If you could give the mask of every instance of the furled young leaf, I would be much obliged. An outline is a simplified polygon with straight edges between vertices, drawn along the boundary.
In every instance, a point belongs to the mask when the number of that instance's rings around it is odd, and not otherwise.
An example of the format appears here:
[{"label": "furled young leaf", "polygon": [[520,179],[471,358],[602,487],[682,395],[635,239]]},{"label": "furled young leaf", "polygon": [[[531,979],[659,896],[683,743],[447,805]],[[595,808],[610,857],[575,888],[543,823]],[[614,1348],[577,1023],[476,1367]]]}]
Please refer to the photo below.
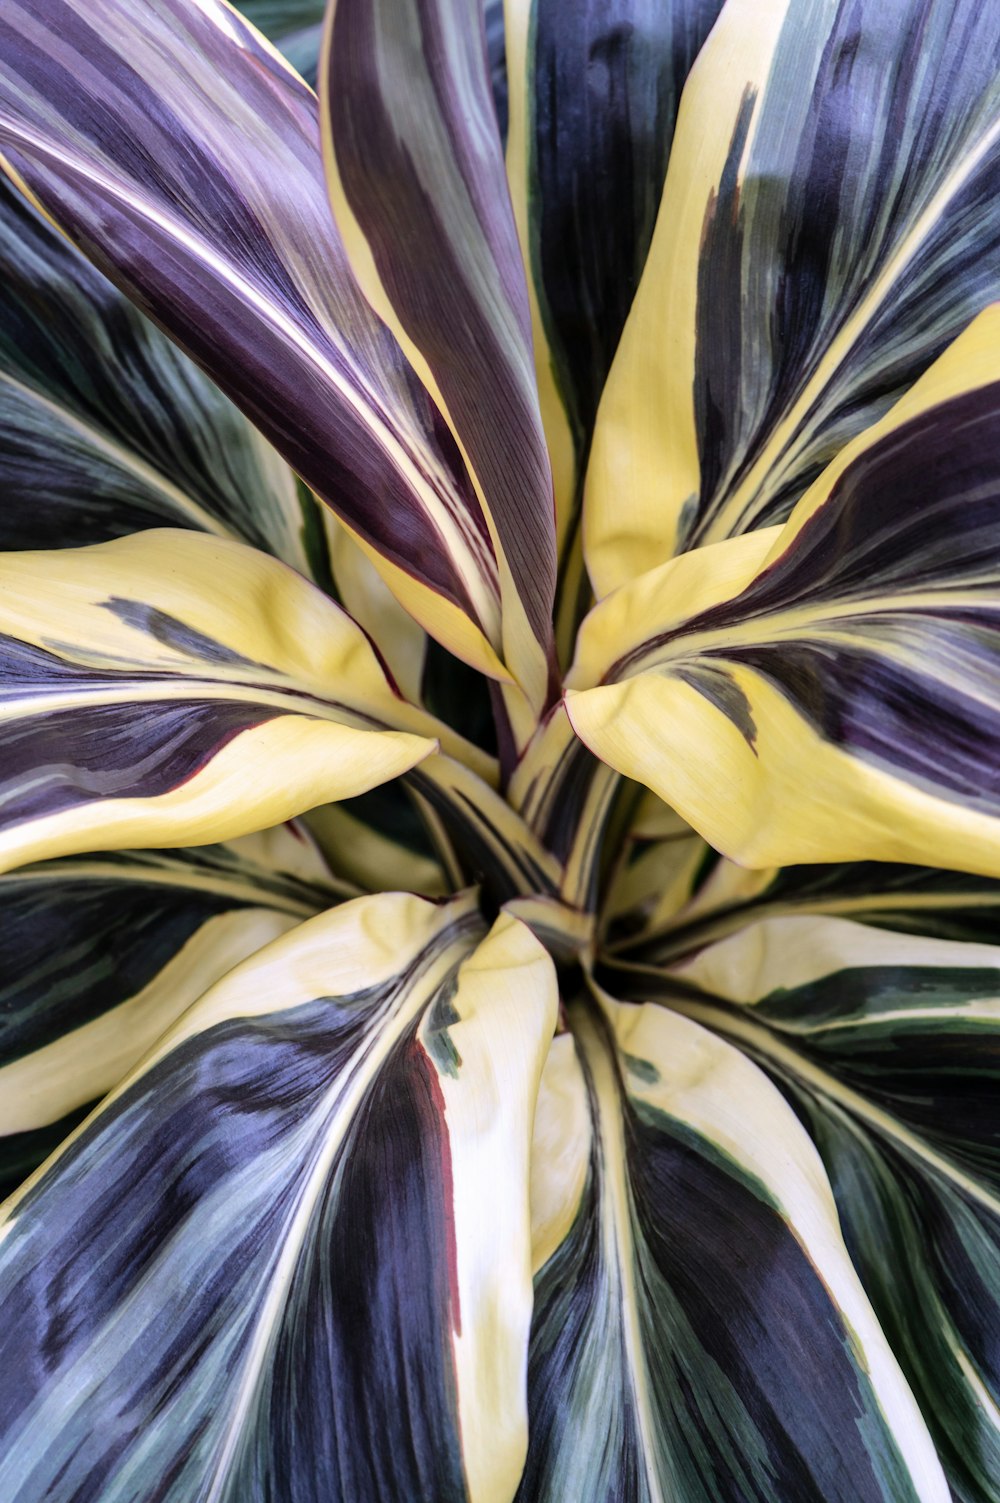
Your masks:
[{"label": "furled young leaf", "polygon": [[[613,948],[656,938],[664,929],[671,933],[675,923],[683,924],[683,915],[704,886],[705,867],[718,861],[714,852],[690,826],[652,794],[646,793],[623,833],[602,911],[606,942]],[[757,877],[738,867],[739,872]],[[733,863],[719,863],[731,868]]]},{"label": "furled young leaf", "polygon": [[307,482],[359,536],[409,608],[450,647],[488,671],[499,673],[498,572],[481,510],[453,441],[392,336],[372,313],[355,284],[327,204],[314,95],[252,28],[220,0],[170,0],[154,7],[136,0],[53,0],[41,10],[27,0],[12,0],[0,17],[0,151],[76,242],[220,384]]},{"label": "furled young leaf", "polygon": [[475,481],[499,564],[505,659],[538,711],[548,698],[555,571],[555,537],[551,473],[539,414],[524,275],[507,186],[487,64],[479,3],[466,0],[338,0],[330,5],[320,87],[331,202],[362,288],[395,333],[446,416]]},{"label": "furled young leaf", "polygon": [[399,893],[351,902],[277,940],[211,990],[8,1207],[0,1253],[6,1319],[0,1338],[0,1494],[14,1503],[88,1496],[161,1498],[162,1503],[295,1496],[296,1503],[429,1498],[499,1501],[515,1491],[527,1440],[524,1381],[531,1302],[528,1163],[535,1092],[556,1015],[555,969],[526,927],[504,916],[480,944],[481,921],[468,898],[439,907]]},{"label": "furled young leaf", "polygon": [[0,177],[0,488],[0,547],[7,549],[94,543],[159,525],[183,526],[245,539],[322,580],[326,558],[312,500],[303,494],[290,470],[218,388],[36,212],[7,179]]},{"label": "furled young leaf", "polygon": [[804,489],[847,440],[878,418],[985,305],[1000,296],[1000,7],[975,0],[898,0],[889,7],[875,0],[730,0],[692,73],[679,117],[656,233],[598,422],[586,501],[586,554],[599,596],[684,548],[783,520]]},{"label": "furled young leaf", "polygon": [[183,1011],[229,969],[281,933],[356,891],[332,878],[303,830],[287,826],[222,845],[175,851],[121,852],[48,861],[0,877],[0,1186],[6,1195],[64,1138],[82,1110],[112,1089]]},{"label": "furled young leaf", "polygon": [[814,1146],[773,1084],[732,1046],[690,1021],[659,1007],[605,1001],[601,1016],[581,1004],[569,1012],[577,1050],[568,1037],[555,1040],[538,1099],[533,1158],[532,1213],[536,1274],[529,1372],[530,1448],[519,1498],[528,1503],[642,1498],[684,1503],[823,1499],[823,1503],[947,1501],[950,1496],[923,1421],[862,1290],[842,1241],[832,1194]]},{"label": "furled young leaf", "polygon": [[438,724],[394,694],[365,635],[338,607],[286,566],[241,544],[179,531],[152,531],[86,549],[0,555],[0,642],[4,665],[0,719],[0,860],[3,870],[32,859],[94,849],[211,842],[267,827],[329,800],[358,794],[407,770],[434,750]]},{"label": "furled young leaf", "polygon": [[569,698],[569,713],[580,736],[619,771],[648,784],[716,847],[747,865],[863,859],[927,862],[987,873],[1000,873],[1000,783],[996,750],[1000,729],[1000,614],[1000,306],[981,315],[884,418],[846,448],[809,489],[784,528],[766,529],[679,557],[605,599],[584,625],[570,686],[605,685]]},{"label": "furled young leaf", "polygon": [[[880,929],[835,915],[788,915],[759,920],[675,967],[657,990],[666,1000],[726,1035],[757,1059],[786,1090],[813,1134],[829,1168],[848,1245],[883,1326],[924,1410],[959,1498],[996,1499],[1000,1471],[1000,1137],[1000,946]],[[923,925],[925,908],[915,900],[911,918]],[[906,892],[896,892],[901,914],[906,912]]]}]

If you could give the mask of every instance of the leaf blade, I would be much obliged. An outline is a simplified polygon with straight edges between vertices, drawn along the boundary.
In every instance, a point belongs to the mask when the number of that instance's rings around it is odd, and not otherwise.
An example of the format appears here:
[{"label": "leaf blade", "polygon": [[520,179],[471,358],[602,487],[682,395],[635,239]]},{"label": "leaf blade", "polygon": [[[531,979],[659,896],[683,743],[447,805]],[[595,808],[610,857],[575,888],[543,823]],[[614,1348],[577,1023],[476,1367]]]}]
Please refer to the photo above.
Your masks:
[{"label": "leaf blade", "polygon": [[[36,1411],[61,1411],[73,1478],[123,1488],[155,1481],[168,1499],[203,1495],[229,1499],[287,1477],[289,1443],[309,1461],[295,1472],[302,1498],[407,1497],[425,1488],[438,1496],[495,1498],[499,1482],[483,1488],[476,1450],[492,1430],[494,1478],[517,1474],[523,1454],[523,1396],[509,1374],[522,1363],[531,1302],[526,1171],[533,1095],[556,1005],[552,967],[524,927],[504,919],[477,949],[478,923],[467,899],[442,908],[391,893],[350,903],[286,936],[213,990],[28,1190],[10,1204],[2,1252],[6,1284],[31,1297],[32,1245],[74,1265],[77,1255],[64,1230],[109,1204],[116,1152],[125,1171],[132,1132],[141,1148],[150,1112],[177,1133],[163,1169],[173,1197],[186,1196],[186,1141],[218,1146],[185,1222],[159,1239],[144,1279],[126,1253],[89,1306],[86,1322],[60,1343],[46,1374],[36,1370]],[[203,1308],[167,1334],[157,1316],[176,1300],[175,1272],[208,1261]],[[32,1446],[19,1454],[12,1498],[40,1497],[63,1460]],[[455,1225],[457,1199],[483,1204],[483,1155],[503,1159],[503,1181],[489,1184],[492,1213]],[[139,1334],[159,1355],[138,1387],[117,1360],[121,1338],[131,1345]],[[136,1162],[128,1222],[154,1215],[161,1194]],[[242,1072],[245,1133],[227,1143],[226,1100],[210,1088],[235,1085]],[[331,1426],[325,1397],[310,1412],[295,1376],[304,1363],[323,1392],[340,1396],[339,1422]],[[125,1449],[114,1439],[121,1402],[149,1409],[150,1423],[130,1423]],[[384,1124],[381,1155],[372,1157],[357,1138],[377,1120]],[[9,1391],[1,1411],[15,1429],[32,1410]],[[67,1384],[82,1349],[94,1374],[85,1391]],[[69,1441],[73,1413],[90,1421],[83,1449]],[[70,1188],[81,1169],[91,1185],[90,1208]],[[496,1241],[508,1251],[505,1287],[497,1287]],[[244,1230],[250,1217],[260,1218],[255,1252],[247,1248]],[[356,1233],[361,1222],[379,1255],[361,1251]],[[214,1213],[216,1233],[207,1249],[199,1227]],[[183,1063],[190,1056],[201,1061],[202,1087]],[[474,1349],[467,1360],[454,1352],[461,1339]],[[206,1380],[225,1371],[223,1391]],[[499,1297],[501,1326],[490,1314]],[[206,1319],[215,1340],[201,1339]]]},{"label": "leaf blade", "polygon": [[476,497],[438,415],[388,331],[376,319],[357,290],[328,209],[318,142],[315,96],[266,41],[219,0],[197,8],[175,2],[154,12],[129,0],[117,0],[99,16],[77,0],[59,0],[40,20],[20,3],[4,14],[0,140],[9,166],[141,308],[164,326],[276,445],[291,466],[365,542],[393,588],[406,590],[405,604],[461,655],[495,673],[497,629],[496,568]]}]

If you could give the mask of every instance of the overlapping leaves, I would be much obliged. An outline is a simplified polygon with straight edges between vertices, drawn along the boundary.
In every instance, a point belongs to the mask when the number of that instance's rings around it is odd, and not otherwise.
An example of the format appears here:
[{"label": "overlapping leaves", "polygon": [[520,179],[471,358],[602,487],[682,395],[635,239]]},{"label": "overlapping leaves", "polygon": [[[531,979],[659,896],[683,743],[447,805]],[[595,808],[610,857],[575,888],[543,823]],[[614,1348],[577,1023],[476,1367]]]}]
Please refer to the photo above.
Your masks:
[{"label": "overlapping leaves", "polygon": [[320,95],[222,0],[12,0],[0,15],[0,140],[11,179],[0,205],[1,632],[2,1169],[10,1186],[52,1152],[3,1213],[0,1493],[14,1502],[159,1499],[738,1500],[996,1500],[1000,1458],[996,1073],[997,523],[1000,504],[997,223],[1000,21],[972,0],[817,0],[572,4],[423,0],[244,5]]}]

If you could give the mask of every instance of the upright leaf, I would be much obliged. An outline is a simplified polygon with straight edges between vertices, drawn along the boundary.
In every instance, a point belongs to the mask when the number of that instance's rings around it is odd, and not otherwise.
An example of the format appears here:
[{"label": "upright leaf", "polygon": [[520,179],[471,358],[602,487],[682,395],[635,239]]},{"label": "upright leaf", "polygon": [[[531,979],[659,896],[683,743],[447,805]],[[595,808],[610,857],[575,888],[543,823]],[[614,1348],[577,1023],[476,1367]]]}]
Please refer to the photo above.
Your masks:
[{"label": "upright leaf", "polygon": [[783,520],[810,482],[849,440],[881,416],[984,306],[1000,295],[1000,9],[974,0],[828,0],[731,0],[694,68],[683,102],[654,240],[600,415],[586,501],[586,553],[599,596],[677,551]]},{"label": "upright leaf", "polygon": [[364,293],[393,329],[446,416],[472,475],[488,523],[499,566],[505,659],[537,712],[547,702],[555,576],[555,542],[552,485],[535,384],[528,303],[487,66],[481,9],[475,0],[337,0],[330,5],[320,83],[330,196]]},{"label": "upright leaf", "polygon": [[0,1373],[0,1487],[12,1503],[86,1496],[237,1500],[498,1500],[514,1493],[526,1446],[524,1374],[531,1306],[528,1164],[535,1093],[558,1005],[552,963],[523,925],[503,917],[485,939],[468,898],[439,907],[406,895],[386,894],[349,903],[281,938],[212,989],[20,1195],[9,1203],[0,1256],[6,1313]]},{"label": "upright leaf", "polygon": [[721,7],[722,0],[519,0],[506,8],[512,126],[507,164],[536,311],[536,362],[550,447],[559,455],[567,442],[562,430],[568,422],[573,457],[556,484],[563,528],[570,525],[601,394],[643,269],[661,197],[683,83]]}]

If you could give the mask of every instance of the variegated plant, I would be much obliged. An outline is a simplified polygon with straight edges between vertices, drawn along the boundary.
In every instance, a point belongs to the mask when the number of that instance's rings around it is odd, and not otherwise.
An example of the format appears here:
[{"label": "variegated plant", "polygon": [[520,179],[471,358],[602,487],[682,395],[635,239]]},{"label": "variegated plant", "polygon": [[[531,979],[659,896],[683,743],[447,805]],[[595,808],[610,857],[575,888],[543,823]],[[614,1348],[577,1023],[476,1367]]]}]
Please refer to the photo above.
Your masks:
[{"label": "variegated plant", "polygon": [[506,0],[334,0],[248,0],[245,19],[221,0],[0,0],[0,546],[1,1127],[8,1199],[0,1232],[0,1503],[978,1503],[1000,1497],[1000,314],[1000,4],[961,0]]}]

